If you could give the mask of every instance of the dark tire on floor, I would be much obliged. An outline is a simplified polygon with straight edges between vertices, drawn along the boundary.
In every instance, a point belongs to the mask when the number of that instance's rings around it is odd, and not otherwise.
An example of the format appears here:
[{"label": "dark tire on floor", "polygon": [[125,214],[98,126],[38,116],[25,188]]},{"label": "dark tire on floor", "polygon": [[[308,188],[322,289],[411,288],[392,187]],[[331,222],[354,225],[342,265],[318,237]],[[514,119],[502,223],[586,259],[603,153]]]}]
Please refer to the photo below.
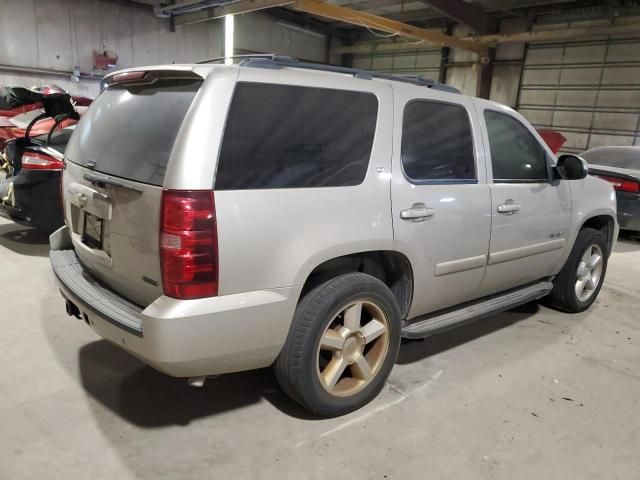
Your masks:
[{"label": "dark tire on floor", "polygon": [[305,294],[298,304],[285,345],[274,365],[275,375],[283,390],[298,403],[315,414],[328,417],[340,416],[362,407],[378,395],[395,363],[400,345],[401,333],[400,310],[396,299],[388,287],[375,277],[361,273],[346,273],[321,283]]},{"label": "dark tire on floor", "polygon": [[[608,260],[608,247],[606,239],[601,231],[589,228],[584,228],[579,232],[572,250],[563,268],[554,281],[553,291],[545,299],[545,303],[553,308],[572,313],[582,312],[590,307],[596,299],[602,286],[606,272]],[[579,275],[586,270],[582,266],[588,251],[596,255],[600,252],[601,270],[595,282],[586,278],[590,275]],[[578,294],[579,288],[577,283],[583,279],[589,290],[589,296],[585,293],[581,298]]]}]

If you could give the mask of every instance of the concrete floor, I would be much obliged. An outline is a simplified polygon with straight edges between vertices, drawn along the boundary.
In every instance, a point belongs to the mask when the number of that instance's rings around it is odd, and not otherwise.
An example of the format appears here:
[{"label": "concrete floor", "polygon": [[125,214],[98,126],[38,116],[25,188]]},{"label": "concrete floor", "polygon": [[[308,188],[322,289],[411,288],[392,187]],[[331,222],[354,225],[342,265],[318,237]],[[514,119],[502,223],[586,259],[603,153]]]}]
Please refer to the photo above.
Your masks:
[{"label": "concrete floor", "polygon": [[220,377],[201,390],[189,389],[184,382],[158,373],[100,339],[83,323],[67,317],[50,273],[45,236],[0,219],[0,271],[3,282],[0,315],[0,479],[171,479],[201,478],[356,479],[396,478],[553,479],[637,479],[640,474],[640,315],[640,241],[622,240],[610,261],[607,281],[593,309],[580,315],[561,314],[533,304],[444,333],[422,342],[404,345],[398,363],[380,397],[360,411],[336,420],[312,419],[279,391],[269,369]]}]

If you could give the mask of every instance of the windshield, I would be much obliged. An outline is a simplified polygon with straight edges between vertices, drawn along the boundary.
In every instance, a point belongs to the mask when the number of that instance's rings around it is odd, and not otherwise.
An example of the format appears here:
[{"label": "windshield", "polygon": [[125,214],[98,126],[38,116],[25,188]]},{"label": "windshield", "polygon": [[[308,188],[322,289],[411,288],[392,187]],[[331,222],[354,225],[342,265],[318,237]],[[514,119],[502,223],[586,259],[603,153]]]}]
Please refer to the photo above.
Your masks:
[{"label": "windshield", "polygon": [[72,126],[72,127],[56,130],[51,135],[49,143],[48,141],[48,134],[36,136],[31,139],[34,144],[44,146],[48,146],[63,154],[64,154],[70,138],[76,126]]},{"label": "windshield", "polygon": [[179,129],[202,81],[190,79],[188,80],[161,80],[149,85],[135,87],[114,85],[102,92],[89,108],[79,123],[69,143],[65,155],[68,160],[103,173],[159,186],[163,183],[167,164]]},{"label": "windshield", "polygon": [[588,163],[596,165],[608,166],[629,169],[640,169],[640,147],[628,147],[626,148],[610,148],[589,150],[583,153],[582,156]]}]

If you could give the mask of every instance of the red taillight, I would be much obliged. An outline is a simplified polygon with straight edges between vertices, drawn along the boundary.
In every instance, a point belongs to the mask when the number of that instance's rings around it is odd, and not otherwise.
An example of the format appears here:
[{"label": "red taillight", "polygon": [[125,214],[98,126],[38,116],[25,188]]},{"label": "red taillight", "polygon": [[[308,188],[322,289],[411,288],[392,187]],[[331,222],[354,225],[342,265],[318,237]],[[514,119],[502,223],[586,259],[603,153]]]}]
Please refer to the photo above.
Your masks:
[{"label": "red taillight", "polygon": [[22,157],[21,163],[22,169],[29,170],[62,170],[64,166],[63,161],[45,154],[30,152],[25,152]]},{"label": "red taillight", "polygon": [[191,299],[216,296],[218,292],[218,256],[217,233],[214,198],[213,191],[192,191],[164,190],[162,194],[162,202],[160,242],[162,275],[164,294],[170,297],[181,299]]},{"label": "red taillight", "polygon": [[612,184],[615,190],[620,191],[634,193],[640,193],[640,183],[635,181],[629,180],[613,177],[598,175],[598,177]]}]

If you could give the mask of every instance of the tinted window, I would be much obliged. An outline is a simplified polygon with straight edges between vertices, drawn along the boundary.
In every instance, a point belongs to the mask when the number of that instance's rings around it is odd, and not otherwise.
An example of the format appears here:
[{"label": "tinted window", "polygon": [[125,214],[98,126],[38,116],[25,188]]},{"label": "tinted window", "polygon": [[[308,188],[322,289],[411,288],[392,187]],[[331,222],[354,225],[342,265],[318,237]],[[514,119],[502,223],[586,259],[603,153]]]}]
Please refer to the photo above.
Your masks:
[{"label": "tinted window", "polygon": [[467,180],[476,178],[473,148],[473,139],[468,114],[463,106],[421,100],[410,102],[405,108],[403,119],[402,147],[402,160],[405,173],[411,180],[417,181],[442,180]]},{"label": "tinted window", "polygon": [[545,150],[526,127],[518,120],[508,115],[502,113],[486,110],[484,115],[488,132],[494,180],[548,180],[548,174]]},{"label": "tinted window", "polygon": [[248,189],[350,186],[359,184],[364,180],[372,148],[377,114],[377,100],[374,94],[327,89],[242,82],[237,85],[227,121],[216,178],[216,189]]},{"label": "tinted window", "polygon": [[174,80],[170,81],[161,80],[151,85],[125,88],[113,86],[102,92],[89,108],[79,123],[64,154],[71,161],[85,166],[89,162],[95,162],[94,170],[120,177],[157,185],[162,185],[168,160],[179,129],[202,81],[187,80],[183,81]]}]

